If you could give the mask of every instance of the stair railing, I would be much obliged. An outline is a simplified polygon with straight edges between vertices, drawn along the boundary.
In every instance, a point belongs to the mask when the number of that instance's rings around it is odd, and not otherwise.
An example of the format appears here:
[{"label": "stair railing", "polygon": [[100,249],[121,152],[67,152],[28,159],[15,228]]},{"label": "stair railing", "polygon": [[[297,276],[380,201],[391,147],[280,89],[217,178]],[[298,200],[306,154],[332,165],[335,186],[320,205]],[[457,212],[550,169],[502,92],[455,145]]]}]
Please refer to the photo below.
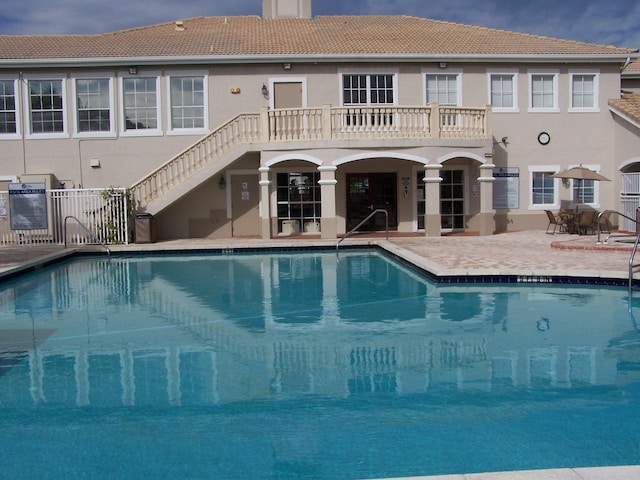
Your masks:
[{"label": "stair railing", "polygon": [[71,215],[65,217],[64,222],[64,243],[65,249],[67,246],[67,223],[70,218],[76,221],[78,225],[92,237],[96,243],[100,244],[106,251],[109,256],[111,252],[109,249],[106,244],[105,244],[99,239],[95,233],[94,233],[80,221],[77,217]]},{"label": "stair railing", "polygon": [[389,239],[388,216],[387,210],[383,209],[377,209],[373,211],[359,223],[355,227],[350,230],[341,238],[339,240],[336,245],[336,253],[338,253],[339,247],[341,242],[343,241],[357,230],[361,226],[378,213],[384,213],[385,217],[385,221],[386,239],[387,240]]}]

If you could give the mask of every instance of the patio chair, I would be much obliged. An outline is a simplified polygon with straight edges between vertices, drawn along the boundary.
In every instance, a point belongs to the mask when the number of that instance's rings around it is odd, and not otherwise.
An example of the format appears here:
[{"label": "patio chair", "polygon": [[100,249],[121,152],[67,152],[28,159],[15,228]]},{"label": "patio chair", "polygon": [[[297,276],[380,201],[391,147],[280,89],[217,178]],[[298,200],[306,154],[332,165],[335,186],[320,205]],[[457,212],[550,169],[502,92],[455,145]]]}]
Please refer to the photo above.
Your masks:
[{"label": "patio chair", "polygon": [[[555,234],[556,230],[560,233],[567,233],[567,224],[566,219],[560,216],[555,214],[549,210],[545,210],[549,222],[547,227],[546,234]],[[553,230],[551,231],[549,230],[553,224]]]},{"label": "patio chair", "polygon": [[585,210],[579,214],[579,217],[576,225],[579,235],[587,234],[590,230],[592,234],[596,232],[596,214],[599,213],[594,210]]}]

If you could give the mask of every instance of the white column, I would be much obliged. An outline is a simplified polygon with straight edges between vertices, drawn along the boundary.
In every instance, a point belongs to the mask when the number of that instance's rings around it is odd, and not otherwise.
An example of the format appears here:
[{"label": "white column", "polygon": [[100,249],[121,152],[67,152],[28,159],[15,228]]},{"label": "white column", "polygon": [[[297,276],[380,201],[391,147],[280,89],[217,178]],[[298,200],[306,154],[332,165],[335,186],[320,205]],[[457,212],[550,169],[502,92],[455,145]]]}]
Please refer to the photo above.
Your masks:
[{"label": "white column", "polygon": [[491,163],[487,163],[480,166],[480,174],[478,181],[480,184],[480,204],[479,227],[479,235],[492,235],[495,231],[495,222],[493,204],[493,186],[495,179],[493,176],[493,170],[495,165]]},{"label": "white column", "polygon": [[259,183],[260,189],[260,206],[261,238],[266,240],[272,238],[270,206],[270,188],[272,183],[270,179],[270,168],[265,166],[259,167],[260,177]]},{"label": "white column", "polygon": [[425,236],[441,236],[440,194],[440,184],[442,180],[439,173],[442,167],[440,164],[429,164],[425,166],[425,175],[424,179],[425,185]]},{"label": "white column", "polygon": [[330,165],[325,166],[324,165],[317,167],[320,174],[320,179],[318,183],[321,187],[321,238],[326,239],[337,239],[336,199],[336,186],[337,182],[335,175],[337,167]]}]

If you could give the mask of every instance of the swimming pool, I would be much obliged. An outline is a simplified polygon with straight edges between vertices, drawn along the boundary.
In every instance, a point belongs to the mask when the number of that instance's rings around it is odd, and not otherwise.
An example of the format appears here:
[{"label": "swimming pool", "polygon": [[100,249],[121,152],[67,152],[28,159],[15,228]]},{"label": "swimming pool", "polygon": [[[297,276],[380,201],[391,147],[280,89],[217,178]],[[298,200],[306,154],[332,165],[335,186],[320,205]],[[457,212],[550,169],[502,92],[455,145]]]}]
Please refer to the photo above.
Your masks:
[{"label": "swimming pool", "polygon": [[0,459],[4,478],[81,478],[352,479],[509,470],[640,464],[640,336],[634,322],[636,304],[624,288],[559,285],[437,284],[374,251],[344,251],[338,257],[332,252],[79,258],[11,280],[0,287]]}]

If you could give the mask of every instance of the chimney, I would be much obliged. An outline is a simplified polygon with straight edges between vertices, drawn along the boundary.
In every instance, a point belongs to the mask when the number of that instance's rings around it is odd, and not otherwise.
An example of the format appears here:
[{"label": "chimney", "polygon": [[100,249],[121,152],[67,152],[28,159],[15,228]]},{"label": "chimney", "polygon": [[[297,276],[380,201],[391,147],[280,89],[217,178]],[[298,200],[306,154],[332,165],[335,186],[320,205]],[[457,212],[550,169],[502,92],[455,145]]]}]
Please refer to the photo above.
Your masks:
[{"label": "chimney", "polygon": [[311,0],[263,0],[263,18],[275,19],[278,18],[311,18]]}]

